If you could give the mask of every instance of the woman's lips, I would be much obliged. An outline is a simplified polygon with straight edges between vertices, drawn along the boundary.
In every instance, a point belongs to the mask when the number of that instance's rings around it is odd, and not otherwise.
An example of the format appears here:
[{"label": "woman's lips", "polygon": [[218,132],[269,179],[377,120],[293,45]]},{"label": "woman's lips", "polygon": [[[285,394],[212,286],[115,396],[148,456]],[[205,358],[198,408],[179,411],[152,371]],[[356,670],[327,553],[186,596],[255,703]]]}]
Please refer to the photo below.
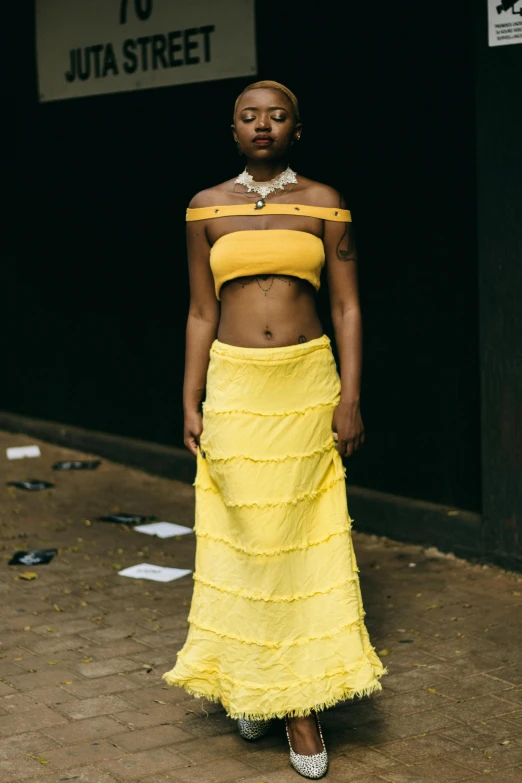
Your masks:
[{"label": "woman's lips", "polygon": [[260,137],[254,139],[253,142],[256,146],[264,147],[269,146],[273,143],[273,139],[272,139],[268,137]]}]

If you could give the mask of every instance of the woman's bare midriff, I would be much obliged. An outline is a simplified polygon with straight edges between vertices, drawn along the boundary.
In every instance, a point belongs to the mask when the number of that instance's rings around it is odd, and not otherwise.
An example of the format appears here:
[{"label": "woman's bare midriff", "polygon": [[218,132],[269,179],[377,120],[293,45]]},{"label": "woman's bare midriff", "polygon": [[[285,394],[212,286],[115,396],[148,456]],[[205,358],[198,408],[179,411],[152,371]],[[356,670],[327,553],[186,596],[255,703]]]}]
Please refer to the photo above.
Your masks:
[{"label": "woman's bare midriff", "polygon": [[[242,347],[276,347],[302,343],[322,336],[324,332],[316,311],[314,287],[307,281],[297,277],[286,275],[273,275],[265,276],[254,275],[236,278],[223,284],[220,291],[221,313],[217,336],[221,342]],[[229,216],[207,221],[206,232],[211,248],[222,236],[236,231],[281,229],[286,230],[299,230],[316,236],[322,240],[324,229],[323,221],[318,218],[300,216],[298,224],[294,215],[259,215],[253,216]],[[314,204],[315,196],[308,193],[311,181],[301,176],[300,183],[290,192],[275,196],[269,201],[274,204],[295,203]],[[233,180],[217,188],[214,202],[234,206],[246,203],[244,196],[233,192],[234,186]]]},{"label": "woman's bare midriff", "polygon": [[237,278],[224,284],[220,291],[221,313],[217,336],[218,341],[237,346],[258,348],[285,346],[307,342],[323,335],[323,328],[316,312],[314,288],[306,281],[289,275],[273,275],[261,276],[257,275]]}]

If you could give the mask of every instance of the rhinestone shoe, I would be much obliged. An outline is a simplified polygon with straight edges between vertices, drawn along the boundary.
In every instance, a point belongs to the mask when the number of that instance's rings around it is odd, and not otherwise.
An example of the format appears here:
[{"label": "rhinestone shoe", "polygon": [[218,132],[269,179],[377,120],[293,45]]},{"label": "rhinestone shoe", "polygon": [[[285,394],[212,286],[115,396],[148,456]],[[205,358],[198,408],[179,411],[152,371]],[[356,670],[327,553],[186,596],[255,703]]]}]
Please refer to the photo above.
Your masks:
[{"label": "rhinestone shoe", "polygon": [[244,718],[239,718],[237,722],[240,736],[244,739],[250,741],[256,740],[266,735],[270,727],[270,720],[248,720]]},{"label": "rhinestone shoe", "polygon": [[295,771],[302,776],[309,779],[320,779],[326,774],[328,767],[328,757],[317,713],[313,713],[316,720],[318,730],[323,748],[322,752],[312,755],[303,755],[295,753],[291,745],[288,729],[288,723],[285,719],[286,731],[290,749],[290,761]]}]

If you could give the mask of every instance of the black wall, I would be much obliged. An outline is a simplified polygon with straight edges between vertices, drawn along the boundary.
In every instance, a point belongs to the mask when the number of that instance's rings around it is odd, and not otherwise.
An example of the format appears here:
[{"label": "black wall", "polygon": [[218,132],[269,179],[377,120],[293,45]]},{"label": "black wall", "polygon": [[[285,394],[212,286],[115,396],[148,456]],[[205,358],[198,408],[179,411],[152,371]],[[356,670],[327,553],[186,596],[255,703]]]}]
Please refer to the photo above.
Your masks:
[{"label": "black wall", "polygon": [[[296,170],[342,189],[352,210],[358,238],[365,337],[363,412],[368,438],[364,449],[349,462],[350,483],[476,510],[480,508],[480,464],[473,45],[470,4],[368,4],[323,3],[311,16],[295,3],[257,4],[259,76],[286,82],[300,97],[305,125]],[[0,409],[182,446],[181,393],[188,294],[184,237],[184,210],[193,193],[242,170],[228,129],[234,98],[250,80],[240,79],[41,104],[37,100],[31,3],[20,3],[12,27],[12,76],[3,92],[12,137],[8,148],[9,194],[13,210],[3,262],[4,297],[2,338],[3,376]],[[319,294],[320,314],[331,337],[326,287]]]},{"label": "black wall", "polygon": [[[508,562],[522,566],[522,250],[522,152],[521,148],[522,94],[520,79],[522,72],[522,44],[488,48],[486,37],[479,32],[486,27],[485,13],[481,13],[477,39],[477,139],[479,271],[482,402],[483,511],[485,550]],[[521,20],[520,16],[505,15],[504,21]]]}]

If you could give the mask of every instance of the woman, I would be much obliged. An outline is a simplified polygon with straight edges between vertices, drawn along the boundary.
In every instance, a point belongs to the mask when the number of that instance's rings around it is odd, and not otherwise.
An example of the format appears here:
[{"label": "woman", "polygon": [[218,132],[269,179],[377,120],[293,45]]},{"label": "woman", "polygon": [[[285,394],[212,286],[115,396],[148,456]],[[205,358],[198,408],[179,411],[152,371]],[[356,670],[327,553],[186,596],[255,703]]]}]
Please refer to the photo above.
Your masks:
[{"label": "woman", "polygon": [[[239,153],[246,157],[246,170],[239,176],[195,195],[186,211],[191,299],[186,336],[186,359],[184,389],[185,444],[197,458],[196,509],[197,556],[189,635],[173,670],[163,676],[169,684],[185,687],[190,693],[221,702],[247,740],[265,735],[272,718],[285,717],[293,767],[306,778],[321,778],[327,771],[327,758],[316,711],[346,699],[380,690],[379,678],[385,672],[367,636],[350,531],[342,458],[350,456],[365,440],[359,404],[361,364],[361,324],[351,217],[340,194],[332,188],[295,174],[288,165],[289,152],[302,134],[297,98],[278,82],[263,81],[248,86],[236,100],[232,130]],[[325,261],[341,375],[337,372],[329,338],[324,334],[313,302]]]}]

